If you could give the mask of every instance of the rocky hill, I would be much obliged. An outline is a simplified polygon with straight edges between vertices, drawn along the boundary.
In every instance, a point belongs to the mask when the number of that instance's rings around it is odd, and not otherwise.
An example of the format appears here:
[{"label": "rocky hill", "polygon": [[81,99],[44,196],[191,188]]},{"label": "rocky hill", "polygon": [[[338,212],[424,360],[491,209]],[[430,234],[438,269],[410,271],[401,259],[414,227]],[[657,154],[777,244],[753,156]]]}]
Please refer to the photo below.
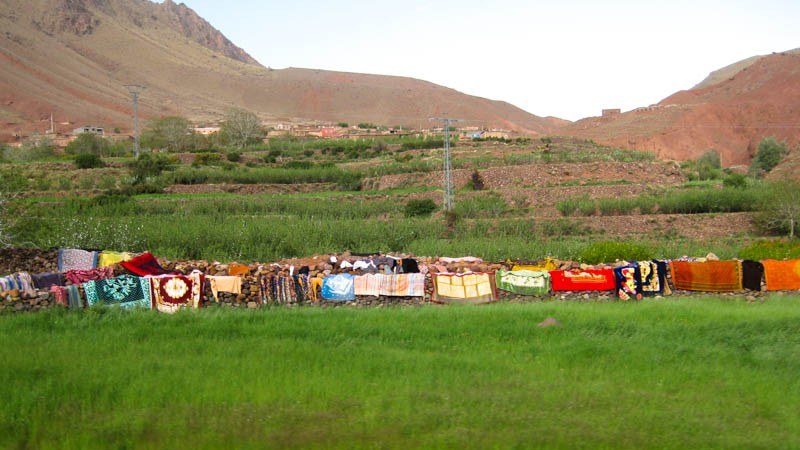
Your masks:
[{"label": "rocky hill", "polygon": [[565,122],[558,119],[537,117],[507,103],[471,96],[434,84],[410,78],[344,73],[306,69],[272,70],[261,65],[188,7],[168,0],[160,4],[145,0],[3,0],[0,7],[0,140],[8,140],[14,132],[42,131],[48,128],[50,113],[54,114],[60,132],[88,123],[130,129],[131,101],[124,84],[141,84],[148,87],[141,99],[140,111],[145,118],[178,113],[198,121],[212,121],[233,106],[249,109],[266,118],[298,118],[397,125],[416,125],[428,122],[429,117],[445,113],[488,126],[518,130],[530,133],[550,133]]},{"label": "rocky hill", "polygon": [[716,71],[692,89],[678,92],[651,106],[608,117],[596,117],[584,119],[562,129],[561,133],[593,139],[604,144],[654,151],[662,158],[680,160],[693,159],[709,149],[719,150],[724,165],[749,164],[759,141],[765,136],[773,136],[793,146],[797,144],[800,119],[800,52],[796,50],[751,58]]}]

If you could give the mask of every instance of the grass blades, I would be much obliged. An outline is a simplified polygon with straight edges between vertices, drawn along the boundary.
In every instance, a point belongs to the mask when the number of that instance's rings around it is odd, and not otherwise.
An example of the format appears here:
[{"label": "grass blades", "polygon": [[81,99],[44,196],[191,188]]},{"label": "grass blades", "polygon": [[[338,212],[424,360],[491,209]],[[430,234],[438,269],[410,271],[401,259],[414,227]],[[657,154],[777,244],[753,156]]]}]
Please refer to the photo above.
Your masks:
[{"label": "grass blades", "polygon": [[[451,448],[791,448],[800,445],[799,403],[800,297],[771,296],[764,304],[714,299],[650,300],[637,303],[564,303],[498,304],[479,307],[428,307],[409,309],[272,309],[256,311],[207,310],[164,316],[149,312],[90,311],[79,313],[61,311],[4,317],[0,321],[0,361],[0,446],[16,448],[237,448],[257,447],[396,448],[444,447]],[[535,325],[549,315],[557,318],[563,326],[543,329]]]}]

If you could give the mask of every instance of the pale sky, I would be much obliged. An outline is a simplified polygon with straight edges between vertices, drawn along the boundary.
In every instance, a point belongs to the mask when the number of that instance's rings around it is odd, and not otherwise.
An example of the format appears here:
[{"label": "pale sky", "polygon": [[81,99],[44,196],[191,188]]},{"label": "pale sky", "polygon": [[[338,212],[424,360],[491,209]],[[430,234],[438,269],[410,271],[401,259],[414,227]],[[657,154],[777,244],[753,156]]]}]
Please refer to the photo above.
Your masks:
[{"label": "pale sky", "polygon": [[262,64],[276,69],[296,67],[415,77],[473,95],[506,101],[534,114],[574,120],[600,114],[601,109],[618,107],[627,110],[657,102],[679,90],[688,89],[703,80],[710,72],[750,56],[800,48],[800,0],[762,0],[758,1],[682,0],[657,1],[637,0],[570,0],[530,1],[516,0],[370,1],[348,0],[331,1],[215,0],[182,0]]}]

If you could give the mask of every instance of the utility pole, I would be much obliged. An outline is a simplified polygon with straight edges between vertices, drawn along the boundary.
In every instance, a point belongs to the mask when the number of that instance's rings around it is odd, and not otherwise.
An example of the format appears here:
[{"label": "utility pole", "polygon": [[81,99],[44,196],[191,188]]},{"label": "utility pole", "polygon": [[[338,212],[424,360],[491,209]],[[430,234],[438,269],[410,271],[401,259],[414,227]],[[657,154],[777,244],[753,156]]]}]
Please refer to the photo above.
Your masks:
[{"label": "utility pole", "polygon": [[444,152],[443,159],[444,181],[444,195],[443,206],[446,212],[452,211],[454,206],[454,200],[452,172],[452,160],[450,146],[450,125],[453,123],[462,122],[462,120],[443,117],[434,117],[429,120],[433,120],[442,122],[444,127]]},{"label": "utility pole", "polygon": [[138,109],[138,102],[140,93],[146,88],[140,85],[126,85],[126,87],[132,96],[133,102],[134,126],[134,156],[138,159],[140,151],[139,144],[139,132]]}]

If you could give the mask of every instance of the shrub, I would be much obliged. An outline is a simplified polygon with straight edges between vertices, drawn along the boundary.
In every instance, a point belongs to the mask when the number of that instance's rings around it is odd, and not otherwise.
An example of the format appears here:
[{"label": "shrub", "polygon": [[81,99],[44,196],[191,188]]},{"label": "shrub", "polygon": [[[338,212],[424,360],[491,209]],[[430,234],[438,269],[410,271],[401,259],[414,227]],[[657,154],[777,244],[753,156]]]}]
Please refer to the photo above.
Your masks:
[{"label": "shrub", "polygon": [[723,186],[730,188],[743,188],[747,187],[748,181],[746,176],[738,173],[731,173],[723,179]]},{"label": "shrub", "polygon": [[473,190],[480,191],[485,189],[485,184],[483,179],[479,172],[476,169],[471,175],[470,183]]},{"label": "shrub", "polygon": [[222,162],[222,155],[218,153],[206,152],[196,153],[192,166],[199,166],[220,165]]},{"label": "shrub", "polygon": [[754,220],[757,227],[766,233],[774,233],[787,234],[790,239],[794,238],[798,232],[798,224],[800,224],[800,196],[797,195],[800,190],[800,185],[796,182],[780,182],[769,185],[765,196],[760,199],[761,210]]},{"label": "shrub", "polygon": [[173,162],[171,158],[160,155],[153,155],[146,153],[142,153],[136,160],[129,164],[129,169],[133,178],[133,183],[138,184],[146,182],[148,178],[153,178],[159,176],[163,171],[168,169]]},{"label": "shrub", "polygon": [[226,156],[228,161],[233,162],[239,162],[241,158],[241,153],[239,152],[228,152]]},{"label": "shrub", "polygon": [[617,260],[637,261],[653,259],[654,254],[653,250],[648,246],[637,243],[610,241],[592,243],[584,248],[579,257],[580,260],[588,264],[611,263]]},{"label": "shrub", "polygon": [[773,137],[766,137],[760,141],[757,151],[750,168],[752,174],[756,175],[770,172],[774,167],[778,165],[787,152],[787,147],[785,143],[780,143]]},{"label": "shrub", "polygon": [[437,208],[436,203],[430,199],[411,199],[406,204],[404,212],[406,217],[413,217],[430,216]]},{"label": "shrub", "polygon": [[92,133],[81,133],[76,139],[69,143],[65,149],[66,153],[71,155],[88,154],[93,154],[99,156],[107,155],[111,146],[108,140],[102,137]]},{"label": "shrub", "polygon": [[339,122],[337,125],[338,127],[343,128],[348,128],[349,126],[350,125],[346,122]]},{"label": "shrub", "polygon": [[104,167],[105,165],[99,155],[94,153],[80,153],[75,156],[74,160],[75,164],[78,169],[88,169]]}]

